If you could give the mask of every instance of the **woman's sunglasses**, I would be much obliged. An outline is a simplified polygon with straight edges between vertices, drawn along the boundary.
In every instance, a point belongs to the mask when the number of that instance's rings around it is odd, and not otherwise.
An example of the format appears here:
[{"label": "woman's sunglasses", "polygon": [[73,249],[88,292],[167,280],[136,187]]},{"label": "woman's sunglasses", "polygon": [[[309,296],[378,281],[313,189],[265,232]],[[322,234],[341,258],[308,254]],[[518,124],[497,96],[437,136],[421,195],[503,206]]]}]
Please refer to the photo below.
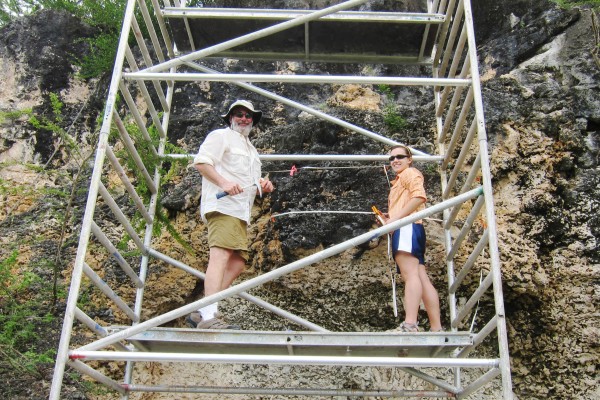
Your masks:
[{"label": "woman's sunglasses", "polygon": [[394,161],[394,159],[401,160],[410,156],[406,155],[398,154],[400,155],[393,155],[389,157],[389,162]]}]

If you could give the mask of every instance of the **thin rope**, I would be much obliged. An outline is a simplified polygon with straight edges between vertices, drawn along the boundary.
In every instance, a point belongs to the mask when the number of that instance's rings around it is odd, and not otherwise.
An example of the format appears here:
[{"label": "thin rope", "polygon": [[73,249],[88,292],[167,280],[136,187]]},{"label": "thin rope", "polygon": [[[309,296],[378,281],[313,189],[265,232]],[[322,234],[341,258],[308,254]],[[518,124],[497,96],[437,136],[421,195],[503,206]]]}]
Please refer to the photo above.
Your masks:
[{"label": "thin rope", "polygon": [[[478,312],[480,299],[478,299],[477,303],[471,323],[469,330],[469,332],[473,332],[474,327]],[[481,287],[481,284],[483,280],[483,270],[481,270],[480,273],[480,280],[479,284]]]},{"label": "thin rope", "polygon": [[[366,214],[375,215],[375,212],[357,211],[345,211],[313,210],[304,210],[300,211],[290,211],[282,213],[274,213],[271,217],[272,219],[284,216],[296,214]],[[425,220],[439,222],[443,222],[443,220],[432,218],[422,218]]]},{"label": "thin rope", "polygon": [[275,218],[287,215],[296,214],[319,214],[323,213],[340,214],[374,214],[373,212],[351,211],[333,211],[313,210],[308,210],[304,211],[292,211],[281,213],[273,214],[271,218]]},{"label": "thin rope", "polygon": [[305,169],[316,170],[324,170],[347,169],[356,169],[361,168],[359,169],[370,168],[379,168],[379,165],[372,166],[366,165],[368,166],[349,166],[327,167],[323,167],[307,166],[296,168],[292,167],[291,169],[283,170],[278,170],[266,171],[266,173],[290,173]]}]

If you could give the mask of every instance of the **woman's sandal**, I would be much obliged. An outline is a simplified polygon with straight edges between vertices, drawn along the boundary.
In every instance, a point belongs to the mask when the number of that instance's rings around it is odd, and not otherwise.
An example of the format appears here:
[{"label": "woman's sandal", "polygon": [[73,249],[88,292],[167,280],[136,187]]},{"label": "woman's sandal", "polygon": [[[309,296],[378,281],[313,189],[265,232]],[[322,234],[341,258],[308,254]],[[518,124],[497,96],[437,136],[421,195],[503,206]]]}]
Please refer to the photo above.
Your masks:
[{"label": "woman's sandal", "polygon": [[418,323],[413,324],[405,322],[402,322],[399,327],[398,330],[402,332],[419,332],[418,327]]}]

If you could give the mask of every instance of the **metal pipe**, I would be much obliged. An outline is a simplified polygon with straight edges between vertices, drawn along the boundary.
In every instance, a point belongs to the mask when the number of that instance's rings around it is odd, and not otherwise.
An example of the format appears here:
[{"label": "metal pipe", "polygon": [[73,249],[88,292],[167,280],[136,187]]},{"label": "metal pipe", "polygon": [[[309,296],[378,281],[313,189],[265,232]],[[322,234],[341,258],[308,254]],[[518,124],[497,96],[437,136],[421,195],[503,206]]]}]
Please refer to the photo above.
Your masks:
[{"label": "metal pipe", "polygon": [[[80,309],[76,307],[75,312],[75,318],[81,323],[87,327],[94,332],[97,336],[102,337],[108,336],[108,331],[91,318]],[[118,351],[131,351],[127,347],[119,342],[112,344]]]},{"label": "metal pipe", "polygon": [[162,11],[160,13],[161,7],[157,0],[151,0],[153,5],[153,9],[155,10],[155,16],[159,25],[162,37],[168,52],[169,58],[174,58],[175,54],[168,29],[165,23]]},{"label": "metal pipe", "polygon": [[[242,82],[232,82],[236,85],[243,88],[300,110],[315,116],[324,120],[330,122],[359,133],[367,137],[392,146],[400,143],[385,137],[332,116],[325,113],[286,98],[250,84]],[[219,72],[198,64],[196,63],[189,62],[185,64],[199,70],[209,73],[218,74]],[[411,148],[413,155],[425,155],[425,153]]]},{"label": "metal pipe", "polygon": [[440,13],[445,14],[445,19],[440,30],[440,34],[438,36],[438,40],[434,48],[435,48],[434,56],[432,61],[432,65],[436,68],[438,68],[439,59],[443,53],[447,35],[448,33],[449,27],[453,22],[453,16],[449,15],[454,11],[455,0],[450,0],[448,6],[444,8],[445,7],[440,6]]},{"label": "metal pipe", "polygon": [[445,46],[444,51],[444,56],[440,65],[439,66],[440,75],[445,75],[446,69],[451,55],[453,50],[456,43],[456,37],[461,24],[459,23],[464,19],[462,18],[464,9],[462,2],[459,1],[458,7],[456,12],[452,19],[452,27]]},{"label": "metal pipe", "polygon": [[[420,47],[419,52],[418,60],[421,61],[423,60],[425,48],[429,39],[431,24],[427,22],[424,29]],[[432,8],[432,4],[431,0],[427,1],[427,9],[428,13],[430,13],[434,10]],[[443,23],[443,19],[439,21]]]},{"label": "metal pipe", "polygon": [[[447,197],[450,190],[454,189],[456,180],[459,174],[462,169],[475,137],[476,131],[476,124],[474,119],[458,156],[454,163],[454,166],[450,177],[448,181],[448,187],[444,191],[443,197]],[[446,156],[441,166],[442,169],[446,169],[450,161],[450,154],[446,154]]]},{"label": "metal pipe", "polygon": [[[149,111],[153,122],[161,137],[165,137],[165,133],[159,119],[152,100],[146,86],[145,81],[136,81],[140,89]],[[134,17],[132,28],[140,50],[146,65],[152,65],[152,60],[136,19]],[[127,59],[132,71],[138,71],[139,69],[131,51],[128,45],[126,55]],[[159,80],[152,81],[152,82],[159,98],[161,102],[164,97],[162,87]]]},{"label": "metal pipe", "polygon": [[461,351],[456,354],[456,357],[463,358],[467,357],[469,353],[473,350],[487,338],[490,334],[496,330],[497,321],[497,317],[495,315],[475,336],[473,340],[473,344],[464,347]]},{"label": "metal pipe", "polygon": [[85,364],[80,361],[76,360],[68,360],[68,365],[83,374],[88,376],[110,388],[111,388],[123,395],[127,394],[125,388],[117,382]]},{"label": "metal pipe", "polygon": [[167,70],[172,67],[176,67],[187,61],[191,61],[205,57],[270,35],[305,23],[339,11],[345,10],[352,7],[359,6],[367,2],[369,0],[351,0],[317,11],[311,13],[307,15],[298,17],[292,20],[277,24],[221,43],[171,60],[146,69],[146,72],[151,72]]},{"label": "metal pipe", "polygon": [[225,364],[266,364],[289,365],[313,365],[383,367],[452,367],[458,366],[468,368],[494,368],[498,366],[498,359],[470,359],[407,357],[364,357],[342,356],[297,356],[230,354],[197,354],[193,353],[135,352],[97,351],[74,350],[69,353],[69,357],[74,360],[101,360],[124,361],[159,362],[197,362]]},{"label": "metal pipe", "polygon": [[[149,174],[133,142],[130,137],[124,124],[117,113],[114,113],[113,118],[118,131],[122,140],[130,155],[133,159],[140,172],[144,178],[150,192],[155,193],[157,192],[157,188]],[[154,149],[153,145],[151,148]]]},{"label": "metal pipe", "polygon": [[[471,187],[476,178],[480,171],[479,166],[480,168],[481,160],[480,154],[478,154],[461,189],[461,193],[463,193]],[[453,208],[451,211],[447,221],[446,220],[445,226],[448,230],[451,227],[460,210],[462,205]]]},{"label": "metal pipe", "polygon": [[467,34],[466,29],[463,24],[463,29],[461,30],[461,34],[458,41],[456,48],[452,57],[452,63],[447,76],[451,78],[454,78],[460,62],[463,59],[462,54],[464,52],[465,42],[466,44]]},{"label": "metal pipe", "polygon": [[490,272],[477,289],[462,308],[460,310],[457,317],[452,322],[451,320],[452,327],[457,328],[460,323],[470,312],[475,305],[481,298],[487,289],[491,286],[493,276]]},{"label": "metal pipe", "polygon": [[[155,107],[149,92],[144,81],[136,81],[147,105],[154,125],[159,131],[161,138],[166,135],[161,124]],[[167,109],[167,105],[164,96],[160,82],[155,80],[156,81],[151,81],[163,109]],[[131,70],[135,72],[139,70],[139,67],[131,50],[128,45],[126,53],[126,57]]]},{"label": "metal pipe", "polygon": [[[156,55],[159,61],[162,62],[165,60],[161,45],[159,42],[157,34],[146,4],[145,0],[138,0],[138,6],[143,18],[154,49]],[[158,8],[155,14],[158,16],[160,8]]]},{"label": "metal pipe", "polygon": [[[388,155],[348,155],[326,154],[317,155],[305,154],[260,154],[258,158],[262,161],[292,161],[296,162],[301,161],[368,161],[389,163]],[[433,156],[423,155],[425,156],[413,155],[413,161],[430,162],[441,162],[444,156]],[[164,156],[175,159],[180,159],[184,158],[193,159],[196,154],[169,154]]]},{"label": "metal pipe", "polygon": [[[455,87],[447,86],[443,89],[439,104],[439,105],[436,109],[436,116],[438,117],[442,116],[445,107],[449,96],[453,88]],[[468,58],[465,58],[459,77],[464,79],[467,75],[468,71]],[[445,135],[445,131],[443,135],[438,135],[438,141],[442,141]],[[457,91],[460,90],[462,94],[462,88],[456,88]],[[439,90],[439,87],[434,89]]]},{"label": "metal pipe", "polygon": [[389,390],[381,389],[377,390],[345,389],[321,389],[299,388],[271,388],[239,387],[235,388],[227,387],[182,386],[156,385],[126,385],[127,390],[131,392],[154,392],[177,393],[233,394],[243,394],[256,396],[260,395],[267,396],[320,396],[343,397],[395,397],[444,398],[455,398],[454,394],[442,391],[400,390]]},{"label": "metal pipe", "polygon": [[[450,250],[452,243],[451,226],[447,225],[450,214],[449,209],[443,210],[444,231],[444,247],[446,251]],[[450,322],[457,316],[457,302],[455,293],[448,291],[448,303]],[[446,261],[447,270],[448,288],[453,283],[455,273],[453,260]],[[442,192],[446,192],[448,189],[446,169],[440,168],[440,179]],[[454,383],[454,387],[460,387],[461,383],[460,374],[460,368],[452,368]],[[441,99],[440,92],[434,88],[433,93],[435,107],[436,111],[441,109]],[[437,138],[439,137],[443,128],[443,122],[440,116],[436,113],[435,118]],[[438,140],[438,152],[445,155],[445,143]],[[440,7],[445,6],[445,0],[441,0]],[[437,70],[435,67],[432,72],[437,77]],[[454,328],[450,327],[453,332],[457,330]]]},{"label": "metal pipe", "polygon": [[493,194],[491,183],[490,161],[488,151],[483,104],[476,49],[472,10],[470,0],[464,0],[465,11],[464,16],[468,31],[469,57],[472,71],[473,87],[475,91],[475,110],[478,122],[478,135],[480,147],[482,170],[482,179],[486,201],[486,214],[489,233],[489,245],[491,268],[491,273],[493,277],[493,286],[495,310],[498,317],[498,340],[500,359],[500,368],[502,375],[502,390],[504,400],[513,400],[509,350],[507,339],[508,334],[506,324],[502,285],[502,276],[500,266],[500,257],[498,247],[498,241]]},{"label": "metal pipe", "polygon": [[[244,292],[238,294],[238,296],[270,311],[299,325],[307,328],[312,331],[323,332],[329,332],[329,330],[288,312],[263,300],[259,298]],[[148,254],[156,258],[168,263],[173,266],[185,271],[203,280],[205,279],[205,274],[195,269],[188,266],[183,263],[168,256],[153,249],[148,249]]]},{"label": "metal pipe", "polygon": [[[82,225],[76,257],[74,263],[62,327],[50,391],[49,400],[59,400],[65,368],[68,358],[69,343],[71,336],[75,310],[81,284],[83,266],[86,255],[94,212],[98,193],[98,188],[103,170],[103,166],[110,128],[116,100],[120,78],[120,71],[115,69],[111,78],[103,120],[100,131],[94,164],[86,206],[82,221]],[[123,65],[127,34],[130,28],[136,0],[129,0],[126,6],[121,34],[115,60],[115,65]]]},{"label": "metal pipe", "polygon": [[464,264],[459,273],[454,281],[450,286],[449,291],[452,293],[456,293],[458,287],[467,275],[468,273],[475,264],[476,260],[483,250],[488,243],[489,238],[488,233],[486,228],[483,234],[475,248],[470,255],[466,263]]},{"label": "metal pipe", "polygon": [[[154,223],[158,202],[158,192],[151,195],[149,206],[149,213],[152,217],[151,222],[147,223],[146,226],[144,241],[144,249],[150,248],[152,242],[154,227]],[[174,90],[174,87],[171,83],[167,88],[165,99],[167,106],[163,115],[162,127],[166,133],[169,122],[170,112]],[[145,285],[137,288],[136,293],[134,307],[135,315],[141,318],[142,309],[145,290]],[[144,284],[147,278],[149,258],[150,257],[146,251],[144,251],[140,263],[140,279]],[[130,384],[133,376],[134,362],[127,362],[125,368],[124,383]],[[167,136],[159,138],[158,153],[162,160],[167,140]],[[160,167],[156,167],[154,173],[154,179],[152,183],[155,187],[159,187],[160,183]],[[133,341],[132,344],[141,351],[149,351],[146,347],[138,341]]]},{"label": "metal pipe", "polygon": [[417,377],[438,387],[450,393],[455,394],[459,392],[459,389],[455,386],[448,383],[440,379],[434,378],[434,377],[415,368],[411,367],[400,367],[399,369],[405,372]]},{"label": "metal pipe", "polygon": [[75,310],[75,318],[94,332],[100,337],[104,337],[108,335],[108,333],[106,329],[100,325],[81,310],[77,307]]},{"label": "metal pipe", "polygon": [[459,233],[455,239],[452,247],[447,255],[447,260],[453,259],[463,241],[466,236],[469,232],[478,215],[478,214],[485,202],[484,196],[480,196],[476,201],[469,214]]},{"label": "metal pipe", "polygon": [[443,141],[454,122],[454,115],[458,107],[458,105],[462,97],[462,94],[464,90],[464,87],[457,87],[455,91],[450,105],[447,114],[445,115],[444,126],[440,136],[438,137],[438,141]]},{"label": "metal pipe", "polygon": [[200,81],[233,82],[260,82],[283,83],[296,83],[307,84],[312,83],[335,84],[348,84],[352,83],[359,84],[417,86],[449,86],[466,87],[471,84],[471,79],[451,78],[398,77],[364,76],[339,76],[311,75],[285,75],[263,74],[210,74],[188,73],[146,72],[142,71],[138,72],[123,73],[123,78],[127,80],[165,80],[182,81],[186,82],[191,81],[195,82]]},{"label": "metal pipe", "polygon": [[460,396],[462,398],[466,398],[473,393],[496,377],[501,374],[501,370],[497,368],[493,368],[481,376],[461,391]]},{"label": "metal pipe", "polygon": [[138,288],[144,285],[135,272],[108,238],[102,231],[98,225],[93,221],[91,223],[92,232],[96,238],[106,249],[110,254],[117,262],[122,269],[129,277]]},{"label": "metal pipe", "polygon": [[150,136],[148,131],[145,125],[145,121],[139,111],[136,107],[136,104],[129,90],[125,84],[125,81],[121,81],[119,84],[120,91],[122,95],[135,122],[143,137],[147,142],[149,148],[154,156],[158,155],[156,150],[153,144],[153,140]]},{"label": "metal pipe", "polygon": [[84,262],[83,271],[86,276],[90,279],[95,286],[111,300],[116,304],[118,308],[126,314],[132,321],[137,322],[138,319],[131,308],[111,289],[107,283],[103,280]]},{"label": "metal pipe", "polygon": [[150,217],[142,200],[137,193],[135,188],[129,179],[127,175],[110,146],[107,146],[106,150],[106,154],[114,169],[117,174],[118,175],[134,203],[137,209],[147,223],[152,223],[152,217]]},{"label": "metal pipe", "polygon": [[453,153],[458,142],[462,135],[462,132],[473,101],[473,89],[474,88],[470,87],[461,108],[461,112],[455,124],[447,149],[447,156]]},{"label": "metal pipe", "polygon": [[[186,17],[192,19],[218,19],[267,20],[271,21],[280,20],[289,20],[309,14],[315,10],[266,9],[222,8],[170,7],[165,7],[163,11],[163,16],[171,18],[181,18]],[[320,20],[348,22],[407,24],[440,24],[444,22],[444,16],[433,12],[423,13],[399,12],[357,11],[342,11],[321,17]]]},{"label": "metal pipe", "polygon": [[99,191],[102,197],[109,207],[117,219],[125,229],[140,251],[144,251],[145,247],[142,241],[135,230],[131,225],[127,218],[122,211],[103,184],[100,181],[99,187]]}]

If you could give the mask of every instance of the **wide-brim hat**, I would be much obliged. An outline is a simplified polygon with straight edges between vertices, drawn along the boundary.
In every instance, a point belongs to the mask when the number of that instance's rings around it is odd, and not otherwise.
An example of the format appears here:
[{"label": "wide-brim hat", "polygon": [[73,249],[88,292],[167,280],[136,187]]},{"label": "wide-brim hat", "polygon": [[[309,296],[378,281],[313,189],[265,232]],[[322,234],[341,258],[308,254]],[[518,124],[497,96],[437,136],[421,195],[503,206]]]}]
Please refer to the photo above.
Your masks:
[{"label": "wide-brim hat", "polygon": [[228,126],[231,122],[229,121],[230,115],[233,109],[237,107],[243,107],[252,112],[253,122],[253,126],[258,124],[261,119],[262,115],[262,111],[254,109],[254,107],[252,103],[248,101],[244,100],[237,100],[231,104],[229,108],[227,113],[221,116]]}]

